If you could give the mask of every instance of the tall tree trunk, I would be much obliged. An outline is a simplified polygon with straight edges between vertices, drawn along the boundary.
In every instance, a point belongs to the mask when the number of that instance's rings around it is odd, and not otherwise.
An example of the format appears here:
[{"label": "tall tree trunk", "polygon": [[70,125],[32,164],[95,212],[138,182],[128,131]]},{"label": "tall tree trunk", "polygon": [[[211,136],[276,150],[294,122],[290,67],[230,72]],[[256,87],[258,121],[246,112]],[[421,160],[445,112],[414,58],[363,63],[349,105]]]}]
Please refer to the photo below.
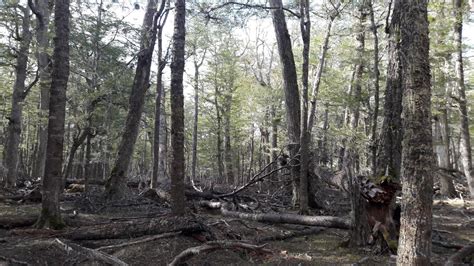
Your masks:
[{"label": "tall tree trunk", "polygon": [[38,145],[36,161],[32,176],[35,177],[43,177],[46,155],[47,133],[47,123],[49,107],[49,93],[51,85],[51,66],[50,57],[48,53],[49,45],[48,27],[50,19],[49,0],[36,0],[34,6],[36,7],[35,11],[37,28],[36,27],[37,53],[37,57],[39,73],[40,101],[39,125],[38,134]]},{"label": "tall tree trunk", "polygon": [[369,7],[371,27],[374,40],[373,63],[373,69],[374,91],[374,102],[372,122],[371,133],[371,161],[372,173],[375,177],[377,168],[376,166],[377,160],[377,130],[378,124],[379,102],[380,80],[379,63],[379,51],[378,44],[379,46],[378,34],[377,30],[378,28],[375,22],[375,18],[373,4],[374,0],[369,0]]},{"label": "tall tree trunk", "polygon": [[234,175],[233,162],[233,158],[231,142],[231,107],[232,97],[231,92],[226,92],[225,99],[223,116],[224,118],[224,159],[225,173],[228,184],[232,186],[235,185]]},{"label": "tall tree trunk", "polygon": [[356,28],[356,42],[357,62],[354,71],[354,79],[352,84],[353,88],[353,101],[351,110],[352,114],[350,122],[350,127],[354,135],[350,137],[349,144],[345,149],[344,160],[345,168],[349,178],[349,182],[351,186],[351,211],[352,215],[351,219],[353,226],[351,230],[350,240],[352,245],[359,246],[364,246],[368,243],[369,230],[366,210],[365,205],[366,200],[360,195],[360,181],[354,171],[352,170],[357,168],[358,158],[355,147],[353,147],[355,140],[355,134],[359,126],[360,108],[362,88],[362,79],[364,64],[363,58],[365,47],[365,23],[367,15],[366,10],[366,3],[364,3],[359,6],[357,14],[359,19]]},{"label": "tall tree trunk", "polygon": [[166,0],[162,0],[160,8],[157,12],[157,4],[158,0],[148,0],[147,8],[142,28],[140,50],[138,54],[138,58],[136,70],[131,93],[129,100],[129,108],[124,129],[119,146],[116,160],[110,176],[107,181],[106,186],[106,194],[107,198],[112,199],[123,198],[127,196],[127,191],[126,180],[135,145],[139,131],[139,126],[141,119],[146,92],[149,86],[149,78],[153,52],[156,40],[158,19],[164,8]]},{"label": "tall tree trunk", "polygon": [[197,61],[196,54],[194,60],[194,70],[195,68],[194,76],[194,112],[192,140],[192,151],[191,174],[191,179],[192,181],[196,180],[197,155],[198,135],[198,129],[199,107],[199,79],[200,75],[199,70],[200,66],[203,64],[205,57],[205,51],[200,61]]},{"label": "tall tree trunk", "polygon": [[78,149],[86,139],[88,134],[89,134],[89,128],[86,128],[86,129],[79,133],[77,136],[73,137],[73,139],[68,158],[68,161],[65,168],[63,176],[64,181],[71,177],[72,169],[72,168],[74,161],[75,155]]},{"label": "tall tree trunk", "polygon": [[474,171],[472,161],[472,152],[470,140],[469,123],[469,118],[467,106],[467,101],[465,89],[464,70],[462,50],[462,40],[463,18],[463,10],[464,4],[462,0],[454,0],[454,6],[456,22],[455,21],[454,33],[456,45],[456,64],[457,86],[456,86],[458,97],[457,99],[459,107],[460,119],[460,131],[461,139],[460,146],[461,160],[463,167],[464,173],[467,179],[468,185],[470,191],[471,197],[474,197]]},{"label": "tall tree trunk", "polygon": [[157,81],[156,89],[155,110],[154,123],[153,148],[153,163],[152,176],[150,184],[150,188],[157,188],[158,184],[159,171],[160,157],[160,150],[161,112],[162,95],[163,87],[162,74],[163,70],[166,65],[166,61],[162,58],[163,30],[166,21],[169,13],[167,9],[165,15],[165,16],[161,23],[158,25],[157,40],[158,48],[157,52],[158,58]]},{"label": "tall tree trunk", "polygon": [[221,134],[222,130],[222,118],[220,110],[218,99],[219,92],[217,84],[215,84],[215,89],[214,102],[216,110],[216,119],[217,131],[216,129],[217,145],[216,154],[218,170],[219,178],[224,178],[224,167],[222,155],[223,154],[222,145],[222,138]]},{"label": "tall tree trunk", "polygon": [[[445,130],[443,118],[441,118],[438,116],[434,116],[434,126],[433,139],[435,151],[437,156],[438,166],[445,169],[450,169],[449,162],[449,139],[447,140],[447,136],[444,130]],[[453,184],[452,178],[448,175],[441,174],[443,175],[439,175],[440,189],[440,194],[444,196],[451,197],[456,197],[456,191]],[[448,146],[447,144],[446,139],[448,142]]]},{"label": "tall tree trunk", "polygon": [[403,193],[401,205],[401,223],[397,265],[430,265],[431,252],[433,176],[433,162],[434,158],[432,148],[431,105],[431,95],[428,28],[427,5],[427,0],[403,1],[400,19],[401,45],[401,55],[402,75],[404,91],[403,96],[403,124],[404,130],[402,164],[402,175]]},{"label": "tall tree trunk", "polygon": [[403,91],[401,75],[400,50],[400,20],[401,4],[400,0],[394,0],[392,13],[390,23],[386,26],[386,31],[389,35],[388,46],[388,60],[384,107],[384,117],[380,134],[377,155],[376,172],[376,176],[381,176],[387,174],[397,179],[400,178],[402,143],[403,132],[401,115],[402,111],[402,97]]},{"label": "tall tree trunk", "polygon": [[309,160],[308,156],[311,143],[310,133],[308,129],[308,98],[309,60],[310,38],[310,30],[311,26],[309,12],[309,0],[300,0],[300,27],[303,43],[303,50],[302,54],[303,58],[302,69],[302,110],[301,115],[300,156],[300,186],[299,191],[300,195],[299,197],[300,201],[299,212],[301,214],[308,214],[308,197],[310,196],[308,190],[308,182]]},{"label": "tall tree trunk", "polygon": [[48,136],[44,178],[43,179],[42,204],[42,210],[38,220],[35,227],[43,228],[60,229],[64,224],[60,213],[59,194],[61,189],[62,181],[63,146],[65,122],[66,92],[69,75],[69,21],[70,15],[69,4],[69,0],[55,0],[55,14],[54,18],[55,24],[55,31],[52,74],[52,81],[50,91],[48,130]]},{"label": "tall tree trunk", "polygon": [[160,177],[165,180],[168,174],[167,172],[168,166],[168,130],[166,112],[165,106],[166,100],[166,92],[163,87],[162,95],[162,99],[160,117],[160,121],[159,154],[158,177]]},{"label": "tall tree trunk", "polygon": [[22,123],[22,103],[26,97],[25,82],[27,73],[29,49],[32,37],[32,34],[30,30],[30,9],[27,7],[22,7],[23,14],[21,30],[21,39],[18,51],[16,55],[16,64],[15,68],[16,76],[13,89],[12,102],[8,126],[7,130],[8,138],[6,148],[6,158],[7,176],[5,184],[6,187],[15,187],[18,175],[19,155],[19,148]]},{"label": "tall tree trunk", "polygon": [[[300,110],[300,100],[298,88],[297,74],[295,64],[290,36],[288,31],[282,4],[282,0],[271,0],[270,5],[272,8],[272,17],[278,48],[279,55],[282,66],[283,86],[285,94],[285,102],[287,119],[288,135],[288,147],[291,158],[294,158],[297,154],[299,150],[300,134],[301,131],[300,126]],[[299,167],[292,167],[291,172],[293,180],[292,203],[294,206],[298,202],[299,178]]]},{"label": "tall tree trunk", "polygon": [[184,146],[184,106],[183,83],[183,76],[185,64],[185,17],[186,11],[185,7],[186,3],[185,0],[175,0],[175,12],[173,42],[171,70],[171,141],[172,153],[171,170],[170,174],[171,178],[171,188],[172,210],[174,214],[180,215],[184,215],[185,209],[184,181],[185,169]]}]

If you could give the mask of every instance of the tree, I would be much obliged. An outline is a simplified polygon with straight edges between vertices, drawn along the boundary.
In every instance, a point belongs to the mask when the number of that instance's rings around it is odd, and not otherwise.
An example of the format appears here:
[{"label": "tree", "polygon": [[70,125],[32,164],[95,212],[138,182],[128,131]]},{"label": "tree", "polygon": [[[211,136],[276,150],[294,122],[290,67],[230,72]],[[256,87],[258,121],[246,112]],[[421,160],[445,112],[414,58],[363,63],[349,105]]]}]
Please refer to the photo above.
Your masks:
[{"label": "tree", "polygon": [[163,88],[162,73],[166,65],[166,59],[162,56],[163,44],[163,29],[167,19],[169,13],[168,9],[167,9],[163,19],[160,20],[158,24],[157,40],[158,44],[158,49],[157,51],[158,59],[157,80],[156,89],[155,112],[154,123],[153,152],[153,163],[152,176],[150,184],[150,188],[156,188],[158,184],[159,169],[160,159],[160,140],[161,118],[161,104],[162,100]]},{"label": "tree", "polygon": [[[48,33],[48,28],[50,19],[49,0],[36,0],[34,5],[33,12],[36,17],[36,39],[38,68],[39,74],[40,98],[40,112],[39,117],[40,125],[38,131],[38,142],[36,160],[32,175],[34,177],[43,177],[46,155],[47,133],[47,117],[49,106],[49,92],[51,85],[51,65],[50,56],[48,52],[50,45]],[[30,0],[28,5],[33,6],[32,0]]]},{"label": "tree", "polygon": [[472,155],[470,139],[469,124],[469,118],[467,108],[467,104],[464,74],[462,43],[463,13],[464,1],[460,0],[454,0],[455,19],[454,34],[456,45],[456,73],[457,77],[456,82],[456,88],[458,96],[457,100],[459,108],[460,117],[460,134],[461,138],[460,145],[461,160],[463,167],[464,173],[467,179],[468,185],[470,191],[471,197],[474,197],[474,171],[472,161]]},{"label": "tree", "polygon": [[70,15],[69,4],[69,0],[55,0],[55,7],[54,25],[55,31],[52,74],[52,80],[50,92],[49,108],[48,131],[48,138],[46,151],[45,171],[43,180],[42,203],[42,208],[41,213],[36,223],[36,227],[42,228],[61,229],[64,225],[60,212],[59,196],[62,186],[62,174],[63,152],[64,135],[66,100],[66,92],[69,75],[69,21]]},{"label": "tree", "polygon": [[[300,113],[300,99],[298,87],[297,75],[290,36],[288,31],[282,4],[282,0],[271,0],[270,5],[272,8],[272,17],[282,69],[283,83],[283,87],[285,94],[285,101],[288,132],[288,146],[291,159],[297,155],[300,145],[300,132],[301,134],[300,122],[301,118]],[[293,179],[293,192],[292,201],[293,205],[297,205],[299,184],[297,181],[300,175],[298,167],[292,167],[291,172]]]},{"label": "tree", "polygon": [[432,149],[431,110],[431,91],[430,76],[427,4],[426,0],[418,1],[402,1],[400,16],[400,35],[401,39],[400,48],[401,55],[400,62],[402,67],[403,103],[403,126],[404,130],[403,141],[402,170],[401,174],[403,186],[403,193],[401,205],[402,214],[401,219],[400,238],[398,252],[397,265],[429,265],[431,256],[432,208],[433,182],[433,164],[434,158]]},{"label": "tree", "polygon": [[24,100],[34,83],[26,87],[25,84],[27,74],[29,51],[32,35],[30,28],[30,10],[28,6],[26,7],[18,6],[22,11],[22,21],[21,32],[19,48],[16,57],[16,63],[15,67],[16,71],[16,76],[13,88],[12,104],[7,131],[8,137],[7,141],[6,154],[7,177],[5,184],[6,187],[15,187],[18,174],[18,166],[19,148],[22,123],[22,106]]},{"label": "tree", "polygon": [[110,176],[107,181],[106,186],[106,196],[110,199],[119,198],[123,198],[127,196],[127,192],[126,179],[139,129],[139,125],[143,109],[146,91],[149,87],[150,71],[153,52],[156,40],[158,20],[164,9],[166,0],[162,0],[159,10],[156,9],[158,0],[149,0],[143,23],[141,35],[140,51],[138,55],[137,65],[131,93],[129,100],[129,108],[116,160]]},{"label": "tree", "polygon": [[388,35],[388,56],[387,75],[385,87],[384,115],[381,132],[379,138],[375,176],[381,176],[387,173],[393,177],[399,179],[400,175],[402,144],[403,131],[401,115],[402,111],[402,99],[403,91],[401,75],[400,52],[400,22],[401,2],[398,0],[394,0],[390,23],[387,24],[385,30]]},{"label": "tree", "polygon": [[179,215],[183,215],[185,211],[184,178],[185,172],[184,141],[184,106],[183,83],[183,77],[185,62],[185,39],[186,31],[185,26],[186,4],[185,0],[175,0],[175,12],[172,55],[171,72],[171,146],[172,150],[171,169],[170,173],[171,179],[171,186],[172,208],[173,213]]}]

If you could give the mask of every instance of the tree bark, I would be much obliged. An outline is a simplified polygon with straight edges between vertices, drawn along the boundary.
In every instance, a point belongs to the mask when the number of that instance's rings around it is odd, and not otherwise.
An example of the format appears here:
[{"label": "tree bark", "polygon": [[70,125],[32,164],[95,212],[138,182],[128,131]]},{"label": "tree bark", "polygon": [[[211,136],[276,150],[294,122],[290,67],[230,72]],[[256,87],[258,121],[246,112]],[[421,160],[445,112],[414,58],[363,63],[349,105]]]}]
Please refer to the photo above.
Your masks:
[{"label": "tree bark", "polygon": [[78,136],[74,137],[73,136],[73,141],[69,154],[68,161],[65,168],[63,176],[64,180],[65,181],[70,178],[72,171],[72,167],[74,162],[74,158],[76,153],[78,149],[86,139],[90,129],[88,128],[87,128],[81,132]]},{"label": "tree bark", "polygon": [[[300,135],[301,131],[300,126],[301,111],[300,106],[300,98],[298,88],[297,74],[295,64],[290,36],[288,31],[282,4],[282,0],[271,0],[270,5],[272,8],[272,19],[275,32],[280,59],[282,66],[283,85],[285,96],[285,102],[287,119],[288,137],[288,146],[291,159],[297,154],[299,149]],[[294,166],[291,170],[293,181],[293,187],[292,202],[294,206],[298,201],[299,175],[299,168]]]},{"label": "tree bark", "polygon": [[42,228],[61,229],[64,225],[60,212],[59,194],[61,190],[63,154],[64,130],[65,124],[66,94],[67,84],[69,77],[69,36],[70,32],[69,25],[70,12],[69,7],[69,0],[55,0],[55,14],[54,18],[55,24],[55,31],[52,76],[52,80],[50,92],[48,128],[47,154],[45,164],[45,171],[43,180],[42,203],[42,210],[35,227]]},{"label": "tree bark", "polygon": [[150,71],[153,52],[156,40],[158,19],[164,8],[165,0],[162,1],[159,11],[157,12],[157,6],[158,0],[148,0],[147,8],[142,28],[140,50],[138,54],[138,58],[136,70],[131,93],[129,100],[129,108],[124,129],[119,146],[116,160],[110,176],[107,181],[106,188],[106,196],[110,199],[118,199],[127,197],[128,190],[125,184],[137,137],[139,132],[139,128],[146,92],[149,86]]},{"label": "tree bark", "polygon": [[418,1],[403,1],[400,19],[401,45],[401,55],[402,75],[404,91],[403,96],[403,122],[404,132],[403,139],[402,172],[403,195],[401,205],[401,226],[398,252],[397,265],[429,265],[431,256],[432,212],[433,178],[433,165],[434,157],[432,149],[431,104],[431,96],[428,25],[427,8],[427,0]]},{"label": "tree bark", "polygon": [[28,6],[21,8],[23,12],[21,31],[21,39],[18,51],[16,55],[16,63],[15,68],[16,76],[13,89],[12,102],[8,125],[7,131],[8,137],[7,141],[5,158],[7,170],[7,176],[5,184],[5,187],[15,187],[18,175],[19,155],[19,148],[22,125],[22,103],[26,97],[25,82],[27,75],[29,49],[32,37],[32,34],[30,30],[30,10]]},{"label": "tree bark", "polygon": [[460,146],[461,160],[471,196],[474,197],[474,171],[472,161],[472,153],[469,128],[469,116],[467,106],[467,101],[465,89],[464,70],[462,48],[463,11],[464,4],[462,0],[454,0],[455,19],[454,34],[456,46],[456,68],[457,84],[456,88],[458,96],[457,101],[459,106],[460,120],[460,131],[461,139]]},{"label": "tree bark", "polygon": [[173,60],[171,64],[171,141],[172,153],[171,170],[170,174],[171,178],[171,186],[172,208],[173,213],[177,215],[184,215],[185,209],[184,181],[185,169],[184,146],[184,106],[183,83],[183,77],[185,62],[185,18],[186,12],[185,7],[186,3],[185,0],[175,0],[175,12],[172,56]]}]

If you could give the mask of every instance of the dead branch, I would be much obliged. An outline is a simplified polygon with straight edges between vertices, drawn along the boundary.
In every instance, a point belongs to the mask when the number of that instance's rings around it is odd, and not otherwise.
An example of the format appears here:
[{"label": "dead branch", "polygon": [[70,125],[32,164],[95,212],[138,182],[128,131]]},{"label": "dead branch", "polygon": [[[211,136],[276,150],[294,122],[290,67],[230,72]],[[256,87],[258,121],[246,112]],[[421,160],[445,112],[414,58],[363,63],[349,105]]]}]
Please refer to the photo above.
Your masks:
[{"label": "dead branch", "polygon": [[72,250],[74,250],[80,253],[82,253],[89,257],[103,262],[107,264],[114,265],[127,266],[128,264],[111,255],[101,252],[97,250],[90,249],[73,243],[66,243],[56,238],[53,242],[58,245],[66,251],[69,252]]},{"label": "dead branch", "polygon": [[182,233],[183,232],[179,231],[177,232],[165,233],[148,237],[142,239],[114,245],[103,246],[95,249],[95,250],[99,251],[108,249],[121,248],[144,243],[154,241],[159,239],[166,238],[174,236],[176,236]]},{"label": "dead branch", "polygon": [[324,230],[323,228],[315,227],[317,228],[313,228],[297,231],[289,232],[281,234],[266,237],[257,239],[257,243],[259,243],[271,241],[280,241],[303,236],[307,236],[316,234]]},{"label": "dead branch", "polygon": [[192,257],[199,254],[204,253],[208,253],[216,250],[223,249],[242,249],[254,251],[258,251],[267,253],[271,253],[271,251],[267,249],[264,249],[265,245],[254,245],[242,242],[234,241],[212,241],[200,246],[192,247],[187,249],[183,251],[174,258],[172,262],[167,265],[172,266],[181,265]]}]

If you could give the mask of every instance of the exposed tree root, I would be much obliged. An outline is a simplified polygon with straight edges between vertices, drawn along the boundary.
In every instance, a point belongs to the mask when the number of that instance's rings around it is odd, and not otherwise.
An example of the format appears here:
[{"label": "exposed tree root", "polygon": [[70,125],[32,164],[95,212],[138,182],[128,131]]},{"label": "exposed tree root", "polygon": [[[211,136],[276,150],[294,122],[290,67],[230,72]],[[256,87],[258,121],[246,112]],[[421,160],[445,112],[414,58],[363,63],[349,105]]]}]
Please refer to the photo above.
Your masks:
[{"label": "exposed tree root", "polygon": [[199,254],[204,253],[208,253],[216,250],[223,249],[241,249],[271,253],[271,251],[267,249],[263,249],[265,245],[254,245],[242,242],[232,241],[212,241],[200,246],[192,247],[185,250],[178,254],[168,266],[174,266],[181,265],[192,257]]}]

